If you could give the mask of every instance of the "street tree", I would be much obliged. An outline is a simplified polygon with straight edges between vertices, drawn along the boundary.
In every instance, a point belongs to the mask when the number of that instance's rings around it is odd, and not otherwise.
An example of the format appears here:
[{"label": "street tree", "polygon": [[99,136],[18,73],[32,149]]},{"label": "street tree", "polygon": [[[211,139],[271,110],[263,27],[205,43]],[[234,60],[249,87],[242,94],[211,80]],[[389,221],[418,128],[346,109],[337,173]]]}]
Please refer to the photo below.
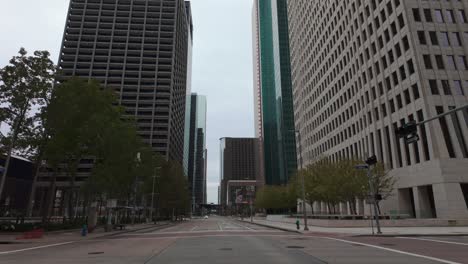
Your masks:
[{"label": "street tree", "polygon": [[64,170],[70,182],[70,192],[68,192],[68,214],[71,218],[73,214],[72,209],[75,203],[76,195],[75,185],[78,166],[83,158],[92,159],[97,153],[99,148],[102,144],[102,137],[109,135],[108,129],[115,123],[119,121],[121,113],[121,109],[114,105],[116,98],[114,93],[108,89],[102,88],[98,82],[93,80],[87,80],[76,78],[72,78],[62,83],[55,89],[50,103],[47,110],[47,129],[50,136],[48,143],[46,155],[49,156],[59,155],[61,159],[61,164],[65,165]]},{"label": "street tree", "polygon": [[36,124],[35,119],[35,112],[45,106],[53,88],[55,77],[56,67],[50,58],[50,53],[46,51],[36,51],[30,57],[25,49],[21,48],[18,55],[13,57],[9,62],[10,64],[0,69],[0,105],[2,106],[0,110],[0,119],[9,127],[9,131],[6,135],[2,135],[2,142],[3,150],[6,155],[5,165],[0,182],[0,198],[2,195],[4,185],[9,167],[11,156],[17,149],[18,145],[18,138],[29,130]]}]

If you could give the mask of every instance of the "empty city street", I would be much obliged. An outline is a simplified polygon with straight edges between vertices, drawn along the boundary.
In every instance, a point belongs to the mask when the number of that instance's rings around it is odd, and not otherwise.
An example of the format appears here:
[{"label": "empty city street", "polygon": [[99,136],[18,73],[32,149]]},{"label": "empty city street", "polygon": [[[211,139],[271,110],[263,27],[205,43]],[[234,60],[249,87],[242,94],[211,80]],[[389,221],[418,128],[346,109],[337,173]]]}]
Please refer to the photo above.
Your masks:
[{"label": "empty city street", "polygon": [[53,243],[37,241],[10,245],[0,244],[0,263],[35,263],[39,264],[60,263],[192,263],[199,264],[208,263],[330,263],[468,263],[468,237],[416,237],[412,238],[347,236],[338,234],[321,234],[317,233],[301,234],[271,229],[223,217],[211,217],[207,219],[195,219],[174,225],[83,240],[58,240]]}]

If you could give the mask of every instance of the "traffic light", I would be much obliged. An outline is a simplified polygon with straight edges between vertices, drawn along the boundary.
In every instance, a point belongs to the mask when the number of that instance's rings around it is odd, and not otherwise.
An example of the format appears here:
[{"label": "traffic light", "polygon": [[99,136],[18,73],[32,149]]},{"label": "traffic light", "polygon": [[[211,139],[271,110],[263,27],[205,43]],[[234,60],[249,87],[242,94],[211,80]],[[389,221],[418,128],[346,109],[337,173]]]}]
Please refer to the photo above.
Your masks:
[{"label": "traffic light", "polygon": [[404,138],[406,144],[410,144],[418,141],[419,139],[419,137],[417,133],[417,125],[416,121],[411,121],[405,124],[401,127],[396,130],[396,134],[401,138]]},{"label": "traffic light", "polygon": [[365,161],[368,166],[371,166],[376,164],[377,162],[377,157],[374,155],[370,157]]}]

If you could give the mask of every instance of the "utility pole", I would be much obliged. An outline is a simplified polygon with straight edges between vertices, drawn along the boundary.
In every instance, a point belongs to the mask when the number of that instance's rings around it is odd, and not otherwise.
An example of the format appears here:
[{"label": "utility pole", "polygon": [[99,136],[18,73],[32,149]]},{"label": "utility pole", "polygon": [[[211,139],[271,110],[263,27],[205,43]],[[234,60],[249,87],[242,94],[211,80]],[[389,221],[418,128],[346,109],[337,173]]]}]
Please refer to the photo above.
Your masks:
[{"label": "utility pole", "polygon": [[[302,200],[302,207],[304,222],[304,231],[308,231],[309,230],[307,220],[306,202],[305,187],[305,178],[304,173],[299,173],[301,174],[301,178]],[[303,159],[302,155],[301,138],[301,134],[299,130],[296,130],[298,141],[299,147],[300,165],[301,171],[303,168]]]},{"label": "utility pole", "polygon": [[[355,168],[361,170],[366,170],[367,174],[369,187],[370,197],[374,213],[372,217],[372,208],[371,211],[371,218],[375,218],[376,225],[377,229],[377,234],[382,234],[380,226],[379,216],[377,203],[376,199],[376,195],[374,187],[374,183],[372,180],[372,175],[371,166],[375,165],[377,163],[377,159],[375,155],[372,155],[374,156],[368,158],[365,162],[366,164],[357,165]],[[372,232],[374,235],[373,223],[372,225]]]}]

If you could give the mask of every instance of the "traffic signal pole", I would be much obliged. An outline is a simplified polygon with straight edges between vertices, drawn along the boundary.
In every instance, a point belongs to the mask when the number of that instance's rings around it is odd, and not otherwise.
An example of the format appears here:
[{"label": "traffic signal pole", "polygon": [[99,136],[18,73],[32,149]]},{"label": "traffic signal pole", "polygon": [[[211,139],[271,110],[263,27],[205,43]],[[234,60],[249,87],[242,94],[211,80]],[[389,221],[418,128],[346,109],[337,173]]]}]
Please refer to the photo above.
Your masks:
[{"label": "traffic signal pole", "polygon": [[[405,138],[405,142],[408,144],[413,143],[419,140],[419,138],[417,134],[417,127],[420,126],[424,125],[426,123],[439,119],[448,115],[450,115],[462,110],[467,109],[468,109],[468,105],[464,105],[466,106],[459,107],[448,111],[444,113],[422,121],[417,123],[418,122],[413,121],[406,124],[402,127],[398,128],[396,132],[399,137],[401,137]],[[410,136],[409,138],[407,137]]]}]

